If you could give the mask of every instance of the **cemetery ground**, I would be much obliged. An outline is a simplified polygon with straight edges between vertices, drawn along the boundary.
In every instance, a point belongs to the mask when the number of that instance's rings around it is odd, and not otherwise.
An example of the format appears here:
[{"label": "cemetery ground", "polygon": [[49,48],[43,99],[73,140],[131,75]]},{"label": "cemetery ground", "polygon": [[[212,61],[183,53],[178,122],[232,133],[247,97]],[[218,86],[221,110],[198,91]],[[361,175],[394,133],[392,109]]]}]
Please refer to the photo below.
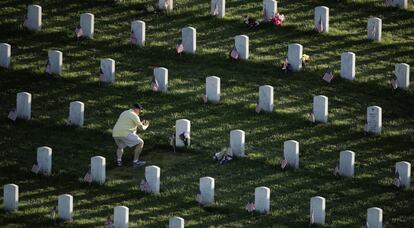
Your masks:
[{"label": "cemetery ground", "polygon": [[[209,16],[209,1],[176,0],[171,14],[147,13],[140,9],[156,2],[127,0],[123,2],[74,0],[70,1],[29,1],[1,0],[0,5],[0,41],[12,44],[12,68],[0,71],[0,157],[0,185],[11,183],[19,185],[20,196],[18,212],[0,212],[0,227],[90,227],[103,225],[108,215],[113,215],[113,207],[122,205],[130,208],[130,227],[166,227],[170,216],[183,216],[188,227],[307,227],[309,222],[309,201],[312,196],[326,197],[326,227],[364,227],[366,219],[366,210],[372,206],[384,209],[384,227],[412,227],[414,220],[413,190],[397,190],[391,186],[395,163],[400,161],[414,162],[414,95],[412,87],[407,91],[392,91],[389,82],[395,64],[404,62],[414,67],[414,9],[411,1],[408,10],[384,7],[381,1],[368,0],[326,1],[294,0],[278,2],[278,11],[286,16],[285,26],[281,29],[264,23],[256,29],[245,28],[241,16],[246,14],[261,19],[262,1],[226,0],[226,18],[219,19]],[[138,186],[145,168],[132,168],[132,150],[126,150],[123,168],[114,165],[116,146],[110,134],[118,115],[135,102],[141,102],[145,108],[142,118],[151,121],[149,129],[138,134],[146,141],[142,159],[161,168],[161,194],[157,196],[141,193]],[[213,154],[229,143],[229,131],[240,128],[246,132],[247,157],[237,159],[226,165],[220,165],[212,160]],[[284,74],[279,67],[286,56],[288,43],[301,43],[312,61],[301,72]],[[174,133],[175,121],[182,118],[191,120],[191,149],[173,153],[167,138]],[[26,91],[32,94],[32,120],[13,123],[6,119],[7,113],[15,105],[17,92]],[[248,213],[244,208],[259,185],[271,188],[271,212],[265,215]],[[105,156],[107,163],[107,182],[103,185],[82,183],[92,156]],[[378,105],[383,109],[383,132],[381,136],[365,137],[363,131],[367,106]],[[43,23],[41,32],[32,33],[18,29],[28,4],[40,4],[43,9]],[[314,94],[329,96],[329,123],[312,125],[307,120]],[[74,219],[71,223],[50,219],[50,210],[56,205],[59,194],[71,194],[74,198]],[[47,177],[33,175],[30,170],[36,158],[36,147],[48,146],[53,149],[52,175]],[[215,177],[215,205],[204,209],[198,206],[194,199],[198,189],[199,177]],[[300,143],[300,169],[281,171],[279,163],[283,155],[283,142],[292,139]],[[332,173],[341,150],[355,151],[356,170],[354,178],[335,178]],[[191,26],[197,29],[197,50],[195,55],[175,55],[175,46],[181,35],[181,28]],[[274,85],[275,110],[271,113],[255,114],[254,109],[260,85]],[[73,32],[79,21],[80,13],[95,13],[95,39],[76,41]],[[202,104],[199,98],[205,88],[205,78],[212,75],[221,77],[221,102],[216,104]],[[227,55],[234,43],[234,35],[247,34],[250,39],[250,58],[246,61],[232,62]],[[330,31],[326,35],[313,32],[313,8],[319,5],[330,6]],[[168,93],[152,93],[149,88],[153,67],[164,66],[169,70]],[[356,54],[356,79],[351,82],[339,77],[340,54],[349,50]],[[69,103],[76,100],[85,102],[85,124],[83,128],[67,127]],[[63,76],[46,76],[44,70],[49,49],[63,51]],[[100,58],[113,58],[116,62],[116,81],[109,86],[98,82]],[[129,42],[131,20],[146,21],[146,47],[132,47]],[[367,41],[366,22],[371,15],[383,19],[383,39],[381,43]],[[327,67],[331,67],[336,77],[330,85],[321,78]]]}]

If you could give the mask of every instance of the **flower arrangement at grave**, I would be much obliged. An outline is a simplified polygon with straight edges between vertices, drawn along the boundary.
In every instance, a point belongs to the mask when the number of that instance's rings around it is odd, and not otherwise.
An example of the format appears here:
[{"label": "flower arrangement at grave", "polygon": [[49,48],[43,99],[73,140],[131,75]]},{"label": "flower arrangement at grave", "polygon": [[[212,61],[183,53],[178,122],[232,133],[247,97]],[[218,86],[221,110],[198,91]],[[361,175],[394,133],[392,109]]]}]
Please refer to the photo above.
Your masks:
[{"label": "flower arrangement at grave", "polygon": [[220,151],[214,154],[213,159],[214,160],[219,162],[219,164],[226,164],[233,160],[233,152],[231,146],[229,145],[228,147],[224,148]]}]

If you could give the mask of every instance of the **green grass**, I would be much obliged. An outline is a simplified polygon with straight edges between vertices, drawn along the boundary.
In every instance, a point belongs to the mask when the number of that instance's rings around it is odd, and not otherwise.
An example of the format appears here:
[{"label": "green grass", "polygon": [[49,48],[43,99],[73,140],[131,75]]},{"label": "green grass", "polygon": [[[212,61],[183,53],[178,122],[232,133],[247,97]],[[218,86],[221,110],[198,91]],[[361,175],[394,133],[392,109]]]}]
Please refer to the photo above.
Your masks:
[{"label": "green grass", "polygon": [[[367,208],[375,206],[384,209],[384,227],[410,227],[414,222],[413,190],[396,191],[391,185],[395,161],[414,161],[414,89],[393,94],[387,80],[396,63],[404,62],[414,66],[414,9],[412,1],[408,10],[382,7],[381,1],[290,0],[278,2],[279,11],[287,16],[286,26],[281,29],[262,24],[258,30],[247,29],[241,22],[241,16],[247,14],[260,18],[262,0],[227,0],[225,19],[210,18],[208,1],[177,0],[174,5],[174,12],[168,15],[146,14],[138,10],[141,3],[156,3],[129,0],[116,4],[109,1],[61,0],[37,0],[43,8],[43,27],[41,32],[31,33],[19,30],[20,21],[31,1],[2,0],[0,4],[0,41],[12,44],[12,69],[0,71],[0,111],[4,117],[0,119],[0,184],[14,183],[20,186],[20,206],[17,212],[0,212],[0,227],[101,227],[107,216],[113,214],[113,207],[120,205],[130,207],[130,227],[166,227],[170,216],[182,216],[189,227],[307,227],[309,219],[309,200],[317,194],[326,198],[327,227],[362,227],[365,223]],[[121,168],[114,167],[115,146],[110,132],[119,114],[137,100],[146,107],[142,118],[151,121],[150,129],[140,134],[145,141],[143,159],[161,167],[161,192],[159,196],[146,195],[138,191],[138,183],[143,175],[143,169],[134,169],[128,165]],[[211,160],[212,155],[228,143],[229,132],[234,129],[245,129],[248,156],[221,167]],[[304,71],[285,75],[278,68],[287,53],[287,44],[299,42],[312,60]],[[174,130],[175,119],[186,118],[192,122],[192,150],[173,154],[168,145],[168,137]],[[22,91],[33,93],[32,120],[12,123],[5,118],[7,111],[15,106],[16,94]],[[107,158],[107,181],[103,186],[82,184],[82,178],[92,157],[97,154]],[[271,213],[267,215],[249,214],[243,209],[258,185],[271,188]],[[216,179],[216,204],[205,210],[197,206],[194,199],[199,177],[210,176]],[[300,143],[300,170],[281,172],[278,167],[284,140],[295,139]],[[49,177],[36,177],[29,172],[36,157],[36,148],[45,144],[53,149],[53,174]],[[356,177],[337,179],[331,175],[340,151],[348,148],[356,153]],[[312,97],[320,94],[329,96],[329,123],[312,126],[307,122],[307,114],[311,107]],[[181,28],[191,25],[197,29],[197,55],[176,56],[174,50]],[[363,137],[363,126],[366,116],[366,106],[377,105],[383,108],[383,134],[378,137]],[[52,221],[48,213],[57,203],[57,196],[66,193],[74,195],[74,222]],[[202,105],[198,98],[204,90],[205,76],[221,76],[222,100],[219,104]],[[253,112],[259,85],[274,85],[275,112],[257,115]],[[95,13],[95,39],[75,42],[72,32],[79,21],[79,15],[85,12]],[[250,59],[245,62],[230,62],[226,55],[234,43],[233,36],[246,33],[250,38]],[[42,74],[48,51],[54,48],[63,52],[64,72],[62,77],[49,77]],[[169,93],[154,94],[148,90],[154,65],[169,68]],[[129,43],[130,22],[136,19],[145,20],[147,28],[147,47],[132,49]],[[340,54],[345,51],[356,52],[356,80],[351,82],[339,79]],[[313,7],[324,4],[330,8],[330,34],[313,33]],[[79,100],[85,103],[85,128],[77,129],[66,126],[69,102]],[[116,82],[110,86],[98,83],[99,60],[108,57],[116,60]],[[383,43],[373,43],[366,40],[366,22],[371,15],[383,18]],[[320,79],[327,66],[334,68],[337,77],[330,86]],[[132,160],[132,150],[127,150],[125,160]]]}]

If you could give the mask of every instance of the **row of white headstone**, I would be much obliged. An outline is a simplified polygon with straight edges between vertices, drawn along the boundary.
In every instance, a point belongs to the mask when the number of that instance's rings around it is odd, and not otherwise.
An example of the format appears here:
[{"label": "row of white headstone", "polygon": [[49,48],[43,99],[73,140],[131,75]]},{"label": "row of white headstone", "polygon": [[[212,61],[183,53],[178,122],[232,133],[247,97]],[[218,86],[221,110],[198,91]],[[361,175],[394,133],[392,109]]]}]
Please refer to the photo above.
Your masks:
[{"label": "row of white headstone", "polygon": [[[355,54],[351,52],[345,52],[341,54],[341,61],[340,74],[342,78],[349,80],[355,80]],[[294,71],[299,71],[302,67],[303,46],[299,44],[290,44],[288,47],[288,61]],[[102,82],[111,83],[115,81],[115,60],[108,58],[100,60],[100,79]],[[405,63],[397,63],[395,67],[394,73],[397,79],[398,87],[402,89],[408,89],[410,81],[410,66]],[[63,64],[63,56],[62,52],[55,50],[48,52],[48,63],[50,67],[50,73],[61,75]],[[248,59],[249,55],[249,38],[244,35],[235,36],[235,46],[239,53],[241,59]],[[191,28],[183,28],[183,38],[184,50],[189,50],[190,54],[195,52],[195,45],[193,34],[195,33],[195,29]],[[160,67],[154,69],[154,75],[159,84],[161,92],[167,92],[168,74],[168,69]],[[6,43],[0,43],[0,67],[9,68],[11,60],[11,46]],[[220,85],[219,80],[217,83],[217,78],[210,78],[207,84],[211,83],[216,87]],[[218,96],[210,96],[211,101],[218,101]],[[186,39],[190,39],[189,43]]]}]

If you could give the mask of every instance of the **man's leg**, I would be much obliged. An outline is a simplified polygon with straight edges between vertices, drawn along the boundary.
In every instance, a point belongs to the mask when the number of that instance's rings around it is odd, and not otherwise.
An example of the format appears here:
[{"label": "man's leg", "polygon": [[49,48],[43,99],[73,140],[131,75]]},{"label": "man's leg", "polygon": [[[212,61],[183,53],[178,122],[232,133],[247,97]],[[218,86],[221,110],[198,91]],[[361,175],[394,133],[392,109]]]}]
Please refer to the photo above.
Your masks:
[{"label": "man's leg", "polygon": [[118,147],[117,152],[116,150],[117,157],[117,161],[122,161],[123,149]]},{"label": "man's leg", "polygon": [[137,145],[136,146],[134,150],[134,162],[139,160],[139,157],[142,151],[144,144],[143,140],[142,142]]}]

